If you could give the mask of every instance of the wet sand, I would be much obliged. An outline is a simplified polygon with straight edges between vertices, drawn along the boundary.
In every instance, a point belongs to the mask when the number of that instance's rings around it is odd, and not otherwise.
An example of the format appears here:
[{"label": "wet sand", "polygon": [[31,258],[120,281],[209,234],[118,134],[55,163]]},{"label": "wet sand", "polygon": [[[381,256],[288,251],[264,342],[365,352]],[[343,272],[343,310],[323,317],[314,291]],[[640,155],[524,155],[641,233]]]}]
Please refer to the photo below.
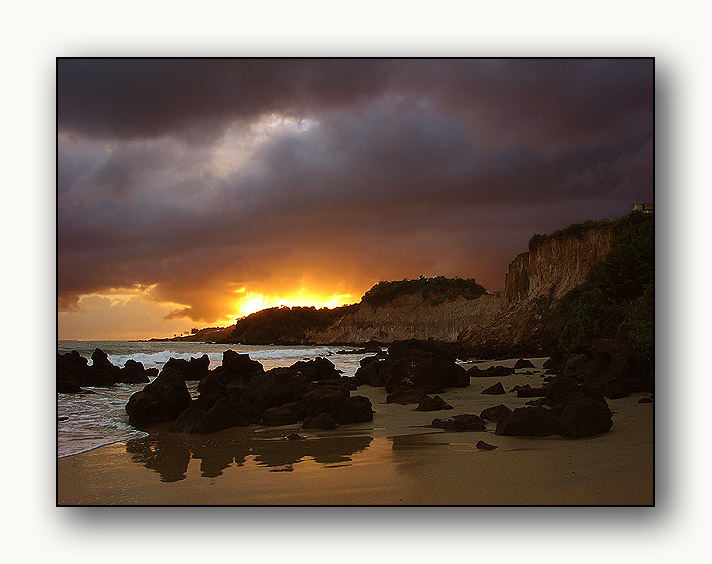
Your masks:
[{"label": "wet sand", "polygon": [[[385,404],[385,389],[362,386],[351,394],[369,396],[376,413],[372,422],[345,426],[333,431],[303,431],[297,426],[237,428],[209,435],[173,434],[160,427],[143,439],[110,445],[86,453],[58,459],[58,505],[649,505],[653,504],[653,404],[638,404],[641,394],[609,401],[614,421],[612,431],[590,439],[569,440],[558,437],[534,438],[495,436],[495,423],[488,423],[486,432],[448,432],[428,426],[432,420],[462,413],[479,413],[485,408],[502,403],[512,408],[523,406],[528,399],[509,393],[497,396],[479,394],[481,390],[501,380],[507,391],[517,384],[541,385],[543,359],[533,359],[535,375],[524,375],[525,370],[500,378],[472,378],[470,388],[451,389],[440,395],[455,408],[447,411],[417,412],[413,406]],[[475,445],[480,439],[499,447],[492,451],[478,450]],[[285,436],[297,431],[305,440],[287,440]],[[511,366],[516,360],[495,362]],[[493,362],[484,362],[477,365],[487,368]]]}]

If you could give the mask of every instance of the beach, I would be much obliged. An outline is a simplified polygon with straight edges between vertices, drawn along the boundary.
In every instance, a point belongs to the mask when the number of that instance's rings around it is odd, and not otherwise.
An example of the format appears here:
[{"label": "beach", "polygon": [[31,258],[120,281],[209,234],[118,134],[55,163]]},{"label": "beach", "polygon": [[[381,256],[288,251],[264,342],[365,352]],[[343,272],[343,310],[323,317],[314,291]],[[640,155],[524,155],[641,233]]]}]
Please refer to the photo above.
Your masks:
[{"label": "beach", "polygon": [[[454,408],[447,411],[417,412],[414,405],[387,404],[385,390],[364,385],[351,394],[369,397],[375,412],[373,421],[342,426],[333,431],[302,430],[298,425],[275,427],[258,426],[234,428],[206,435],[170,433],[164,425],[149,429],[149,436],[105,446],[57,460],[57,504],[61,505],[652,505],[654,501],[654,404],[637,402],[650,394],[636,394],[608,401],[614,419],[612,430],[597,437],[572,440],[554,436],[544,438],[495,436],[495,423],[488,422],[486,431],[447,432],[430,426],[431,420],[466,413],[478,414],[484,409],[502,403],[513,409],[529,401],[509,392],[515,385],[541,386],[545,358],[531,359],[536,368],[501,377],[474,377],[467,388],[449,388],[439,395]],[[508,394],[493,396],[479,393],[500,380]],[[516,359],[474,363],[483,368],[495,363],[512,367]],[[495,450],[478,450],[478,440],[497,446]],[[301,435],[299,440],[286,439],[292,432]]]}]

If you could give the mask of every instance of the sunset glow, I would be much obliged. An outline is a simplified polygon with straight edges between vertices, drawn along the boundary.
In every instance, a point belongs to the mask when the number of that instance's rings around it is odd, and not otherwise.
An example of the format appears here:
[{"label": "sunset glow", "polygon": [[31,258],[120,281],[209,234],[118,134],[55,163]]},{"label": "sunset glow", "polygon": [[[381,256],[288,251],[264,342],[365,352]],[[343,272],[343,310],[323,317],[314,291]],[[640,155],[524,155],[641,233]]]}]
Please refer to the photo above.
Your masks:
[{"label": "sunset glow", "polygon": [[282,296],[263,295],[255,292],[249,292],[243,297],[237,300],[233,307],[237,309],[237,313],[234,317],[243,317],[267,308],[282,306],[292,307],[297,306],[313,306],[317,308],[327,307],[332,308],[352,303],[359,300],[354,300],[350,294],[326,296],[319,296],[308,292],[304,289],[294,294],[290,294]]},{"label": "sunset glow", "polygon": [[357,302],[377,281],[417,279],[420,275],[473,278],[490,292],[502,290],[510,259],[526,250],[531,234],[551,232],[583,219],[623,216],[633,202],[653,201],[653,60],[640,59],[85,59],[59,59],[57,69],[57,291],[59,339],[137,339],[170,337],[198,328],[225,326],[261,309],[279,306],[333,307]]}]

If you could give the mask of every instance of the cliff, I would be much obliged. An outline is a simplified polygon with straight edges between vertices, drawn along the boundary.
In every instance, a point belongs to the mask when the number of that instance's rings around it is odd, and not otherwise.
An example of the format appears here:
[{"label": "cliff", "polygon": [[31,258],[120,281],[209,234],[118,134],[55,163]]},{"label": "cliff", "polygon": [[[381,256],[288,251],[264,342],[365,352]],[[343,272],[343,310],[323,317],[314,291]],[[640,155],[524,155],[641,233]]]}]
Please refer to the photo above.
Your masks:
[{"label": "cliff", "polygon": [[506,356],[514,354],[547,354],[541,335],[545,318],[570,291],[585,282],[593,266],[603,261],[612,249],[615,222],[586,222],[559,231],[547,236],[535,235],[529,244],[529,251],[518,255],[509,267],[501,302],[502,308],[487,324],[480,320],[468,324],[457,337],[458,342],[468,347],[479,356]]},{"label": "cliff", "polygon": [[364,343],[370,341],[389,342],[411,338],[422,339],[432,338],[440,341],[455,342],[462,328],[474,323],[489,324],[502,308],[502,297],[498,295],[482,295],[474,299],[462,297],[444,301],[435,305],[433,301],[418,294],[411,294],[398,297],[386,305],[374,306],[364,301],[353,311],[340,318],[325,330],[307,332],[310,341],[326,344],[335,343]]}]

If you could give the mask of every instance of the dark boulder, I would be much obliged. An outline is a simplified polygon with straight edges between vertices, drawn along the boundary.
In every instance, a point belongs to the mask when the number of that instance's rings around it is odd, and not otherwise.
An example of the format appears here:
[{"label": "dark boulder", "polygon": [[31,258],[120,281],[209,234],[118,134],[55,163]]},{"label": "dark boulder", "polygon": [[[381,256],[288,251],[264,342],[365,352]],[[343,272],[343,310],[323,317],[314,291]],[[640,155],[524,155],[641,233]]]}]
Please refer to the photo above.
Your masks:
[{"label": "dark boulder", "polygon": [[293,364],[290,368],[300,373],[309,381],[339,380],[340,374],[332,362],[322,357],[318,357],[308,361],[299,361]]},{"label": "dark boulder", "polygon": [[559,433],[563,437],[576,439],[577,438],[591,437],[606,432],[613,426],[610,409],[605,405],[588,397],[581,397],[567,403],[558,419]]},{"label": "dark boulder", "polygon": [[481,440],[476,443],[476,448],[480,450],[484,450],[489,451],[494,450],[498,448],[498,446],[492,445]]},{"label": "dark boulder", "polygon": [[191,405],[191,396],[180,373],[170,370],[163,370],[153,382],[145,386],[142,391],[136,392],[130,397],[125,409],[129,417],[129,424],[139,428],[157,423],[173,421],[179,417],[183,411]]},{"label": "dark boulder", "polygon": [[481,431],[486,429],[486,425],[484,420],[478,416],[473,414],[460,414],[447,419],[434,419],[431,424],[434,427],[440,428],[451,431]]},{"label": "dark boulder", "polygon": [[302,425],[302,429],[310,429],[331,430],[336,429],[338,425],[332,416],[327,413],[322,413],[314,417],[309,417],[305,419]]},{"label": "dark boulder", "polygon": [[[359,385],[368,385],[374,387],[381,387],[385,385],[385,374],[381,374],[380,368],[384,362],[373,357],[367,357],[367,359],[362,359],[360,368],[356,372],[354,376],[355,379]],[[369,362],[363,363],[363,360],[371,359]]]},{"label": "dark boulder", "polygon": [[208,375],[210,362],[207,353],[198,358],[190,358],[189,360],[172,358],[169,359],[164,366],[174,369],[183,375],[184,379],[187,381],[199,381]]},{"label": "dark boulder", "polygon": [[502,404],[484,409],[479,416],[482,418],[490,421],[497,422],[501,419],[511,414],[512,410],[508,407]]},{"label": "dark boulder", "polygon": [[243,394],[257,410],[261,415],[267,408],[280,406],[286,403],[298,401],[310,390],[310,385],[302,375],[289,368],[275,368],[263,373],[257,373],[247,377],[234,380],[225,386],[229,396],[235,393]]},{"label": "dark boulder", "polygon": [[386,401],[388,403],[395,403],[403,405],[409,404],[420,403],[426,395],[425,390],[418,388],[414,388],[404,385],[395,389],[387,394]]},{"label": "dark boulder", "polygon": [[603,384],[602,389],[603,395],[608,398],[613,399],[617,399],[626,397],[629,395],[622,383],[614,379],[610,379]]},{"label": "dark boulder", "polygon": [[307,393],[303,396],[302,400],[306,407],[306,417],[314,417],[322,413],[328,413],[339,425],[369,421],[373,419],[373,412],[370,400],[362,396],[350,396],[347,391],[345,395],[341,390],[326,388],[318,388]]},{"label": "dark boulder", "polygon": [[548,371],[556,373],[560,372],[563,368],[566,360],[563,354],[557,349],[553,355],[543,363],[543,368]]},{"label": "dark boulder", "polygon": [[267,425],[276,426],[296,424],[307,416],[307,405],[302,401],[298,401],[285,404],[281,406],[270,408],[264,411],[262,415],[262,424]]},{"label": "dark boulder", "polygon": [[248,378],[252,376],[264,373],[264,367],[257,361],[251,359],[248,354],[241,354],[231,350],[224,351],[221,365],[209,372],[209,377],[216,379],[223,384],[226,385],[234,381]]},{"label": "dark boulder", "polygon": [[444,401],[440,396],[437,395],[433,397],[426,396],[422,399],[418,405],[415,410],[418,411],[426,411],[449,410],[453,409],[453,406]]},{"label": "dark boulder", "polygon": [[559,377],[545,386],[545,395],[548,405],[554,409],[560,411],[569,403],[581,398],[588,398],[598,402],[607,407],[607,403],[602,393],[594,389],[582,385],[572,378],[563,377]]},{"label": "dark boulder", "polygon": [[545,387],[535,388],[532,387],[528,384],[522,386],[515,386],[517,398],[518,397],[528,398],[533,397],[541,397],[545,396]]},{"label": "dark boulder", "polygon": [[524,407],[516,409],[509,415],[499,420],[495,432],[496,435],[516,436],[529,436],[542,437],[557,434],[559,430],[558,423],[558,416],[554,411],[541,407]]},{"label": "dark boulder", "polygon": [[505,394],[505,390],[501,382],[497,383],[481,391],[481,394],[500,395]]},{"label": "dark boulder", "polygon": [[653,399],[649,397],[643,397],[638,400],[638,403],[641,404],[649,403],[653,403]]},{"label": "dark boulder", "polygon": [[535,367],[533,363],[529,360],[520,358],[516,362],[514,366],[514,370],[525,368],[533,368]]},{"label": "dark boulder", "polygon": [[584,354],[570,354],[567,358],[562,369],[562,376],[570,378],[580,379],[580,377],[584,374],[586,365],[589,363],[589,358]]},{"label": "dark boulder", "polygon": [[82,391],[81,386],[86,384],[89,380],[87,359],[79,354],[76,350],[63,354],[57,352],[56,379],[57,392],[64,393],[73,393]]},{"label": "dark boulder", "polygon": [[148,383],[150,380],[142,363],[129,358],[124,365],[124,367],[119,370],[116,382],[125,383]]}]

